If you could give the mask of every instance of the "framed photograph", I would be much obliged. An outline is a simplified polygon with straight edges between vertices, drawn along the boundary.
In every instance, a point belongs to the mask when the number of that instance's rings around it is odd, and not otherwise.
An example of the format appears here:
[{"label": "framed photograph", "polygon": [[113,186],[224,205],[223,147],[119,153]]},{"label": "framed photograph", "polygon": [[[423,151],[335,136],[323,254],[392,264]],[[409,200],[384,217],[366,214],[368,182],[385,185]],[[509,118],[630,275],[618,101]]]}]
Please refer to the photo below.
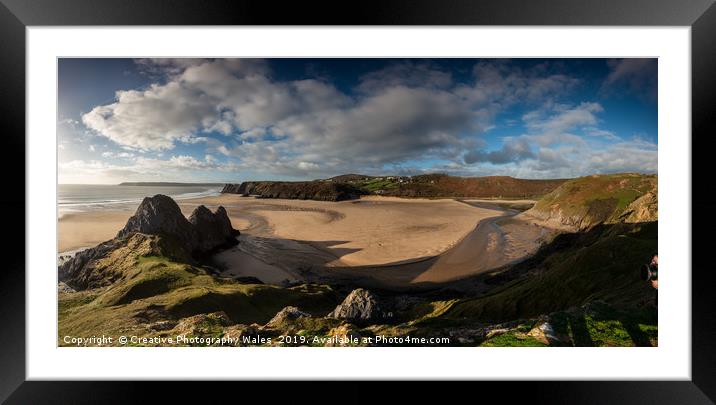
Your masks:
[{"label": "framed photograph", "polygon": [[[471,380],[470,390],[503,388],[506,381],[544,402],[709,403],[716,397],[711,288],[715,279],[691,248],[711,240],[692,231],[713,224],[707,213],[713,203],[698,182],[711,170],[697,154],[708,151],[706,126],[713,112],[716,10],[711,1],[588,3],[457,2],[450,4],[383,2],[347,15],[314,4],[280,9],[253,2],[223,4],[143,2],[139,4],[2,0],[2,114],[10,149],[4,162],[9,191],[3,201],[11,232],[3,275],[0,397],[11,403],[129,402],[140,381],[344,381],[335,387],[355,402],[368,400],[355,381]],[[143,396],[164,401],[185,400],[181,388],[172,389]],[[659,289],[659,258],[666,269]]]}]

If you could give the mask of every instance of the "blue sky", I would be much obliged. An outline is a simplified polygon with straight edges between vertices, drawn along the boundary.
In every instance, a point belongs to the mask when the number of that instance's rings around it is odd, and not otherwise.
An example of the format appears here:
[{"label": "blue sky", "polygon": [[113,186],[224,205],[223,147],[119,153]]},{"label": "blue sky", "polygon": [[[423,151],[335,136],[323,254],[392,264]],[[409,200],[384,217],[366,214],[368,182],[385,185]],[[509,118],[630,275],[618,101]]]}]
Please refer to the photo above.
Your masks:
[{"label": "blue sky", "polygon": [[116,183],[127,181],[239,182],[250,179],[289,180],[323,178],[347,173],[378,174],[415,174],[439,172],[463,176],[506,175],[523,178],[567,178],[598,173],[637,172],[654,173],[657,169],[657,59],[59,59],[59,106],[57,127],[60,183]]}]

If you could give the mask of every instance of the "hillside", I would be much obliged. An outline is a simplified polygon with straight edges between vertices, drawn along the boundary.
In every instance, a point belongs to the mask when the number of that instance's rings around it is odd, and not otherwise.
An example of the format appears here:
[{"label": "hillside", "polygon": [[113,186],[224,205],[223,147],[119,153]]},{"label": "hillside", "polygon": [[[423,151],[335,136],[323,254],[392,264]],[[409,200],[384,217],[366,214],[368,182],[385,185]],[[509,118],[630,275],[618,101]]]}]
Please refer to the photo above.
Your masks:
[{"label": "hillside", "polygon": [[656,221],[658,217],[657,208],[657,189],[658,179],[656,175],[625,173],[627,174],[595,175],[578,178],[567,181],[539,200],[532,209],[525,212],[525,216],[535,218],[549,225],[574,230],[587,229],[598,224],[611,224],[620,222],[635,223]]},{"label": "hillside", "polygon": [[553,190],[565,181],[561,179],[547,180],[540,180],[518,179],[506,176],[466,177],[460,177],[441,174],[430,174],[409,177],[385,178],[372,179],[359,185],[366,190],[376,194],[401,197],[462,197],[485,198],[537,198]]},{"label": "hillside", "polygon": [[[567,227],[573,231],[559,234],[549,243],[541,247],[535,255],[522,262],[487,276],[483,282],[494,287],[485,294],[474,298],[453,299],[443,302],[440,311],[418,322],[425,327],[437,327],[468,322],[493,324],[514,322],[520,319],[541,319],[555,335],[570,336],[569,340],[579,345],[656,345],[656,291],[639,277],[639,267],[650,261],[658,247],[658,212],[657,179],[656,175],[618,174],[586,177],[570,180],[537,202],[534,208],[520,215],[538,216],[546,221]],[[525,338],[525,331],[512,324],[503,335],[495,340],[495,345],[540,345],[536,341]]]},{"label": "hillside", "polygon": [[338,201],[349,200],[358,198],[362,192],[361,190],[348,183],[337,183],[322,181],[294,182],[262,181],[255,182],[244,182],[239,185],[231,184],[226,184],[222,190],[222,193],[229,193],[247,195],[255,195],[261,198],[306,199],[324,201]]},{"label": "hillside", "polygon": [[566,181],[561,179],[551,180],[534,180],[520,179],[504,176],[472,177],[458,177],[441,174],[434,174],[414,176],[367,176],[356,174],[347,174],[326,179],[303,182],[271,182],[267,181],[245,182],[239,185],[227,184],[221,192],[226,193],[233,193],[258,196],[266,198],[284,198],[338,201],[358,198],[362,195],[378,195],[402,197],[440,198],[445,197],[500,198],[504,199],[537,198],[550,192]]}]

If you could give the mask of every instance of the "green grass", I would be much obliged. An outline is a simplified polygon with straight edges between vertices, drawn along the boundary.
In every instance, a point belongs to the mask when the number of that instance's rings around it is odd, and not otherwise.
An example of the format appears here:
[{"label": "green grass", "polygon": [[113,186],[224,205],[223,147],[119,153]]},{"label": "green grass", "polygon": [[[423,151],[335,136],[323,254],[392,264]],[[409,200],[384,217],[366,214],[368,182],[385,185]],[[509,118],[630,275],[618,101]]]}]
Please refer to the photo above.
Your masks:
[{"label": "green grass", "polygon": [[522,336],[512,332],[509,332],[496,336],[481,343],[480,346],[489,347],[543,347],[547,345],[530,336]]},{"label": "green grass", "polygon": [[657,185],[657,175],[626,174],[598,175],[582,177],[568,181],[544,197],[535,204],[535,210],[546,212],[556,208],[560,210],[564,216],[584,217],[590,226],[597,223],[614,221],[626,209],[628,205],[647,192],[655,190]]},{"label": "green grass", "polygon": [[631,306],[640,305],[653,299],[654,289],[638,277],[639,266],[649,259],[656,247],[656,223],[635,227],[624,233],[609,227],[592,231],[598,235],[587,234],[583,238],[592,243],[585,246],[580,244],[551,253],[532,266],[543,268],[542,273],[514,281],[495,289],[488,295],[479,298],[459,300],[451,304],[441,317],[458,320],[467,318],[488,322],[500,322],[512,319],[527,318],[582,305],[591,301],[602,300],[617,306]]},{"label": "green grass", "polygon": [[368,193],[373,193],[379,190],[384,190],[393,188],[397,187],[399,183],[394,180],[384,179],[383,180],[377,179],[369,179],[357,183],[356,185],[361,189]]},{"label": "green grass", "polygon": [[160,319],[179,319],[199,314],[205,314],[224,311],[233,323],[265,323],[284,307],[292,305],[317,316],[323,316],[335,307],[339,301],[337,294],[329,286],[315,285],[305,285],[288,288],[259,284],[244,284],[211,276],[201,269],[184,263],[178,263],[164,257],[137,257],[133,265],[123,269],[123,277],[110,286],[102,289],[60,294],[59,303],[59,335],[85,336],[135,333],[140,335],[148,333],[144,325]]}]

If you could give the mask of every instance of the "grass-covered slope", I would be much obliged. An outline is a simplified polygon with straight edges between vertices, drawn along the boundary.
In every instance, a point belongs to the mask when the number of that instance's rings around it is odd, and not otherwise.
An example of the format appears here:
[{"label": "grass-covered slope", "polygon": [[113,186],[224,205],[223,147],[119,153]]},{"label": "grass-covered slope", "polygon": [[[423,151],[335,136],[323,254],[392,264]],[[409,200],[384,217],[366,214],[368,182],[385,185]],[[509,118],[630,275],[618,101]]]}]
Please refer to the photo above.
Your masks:
[{"label": "grass-covered slope", "polygon": [[524,179],[519,179],[507,176],[462,177],[439,174],[431,174],[408,177],[390,181],[386,184],[375,184],[375,180],[368,184],[368,188],[382,190],[379,194],[392,196],[405,197],[459,197],[512,199],[527,198],[538,198],[552,191],[565,181],[561,179],[540,180]]},{"label": "grass-covered slope", "polygon": [[549,245],[545,246],[533,259],[522,264],[529,274],[499,287],[482,297],[455,301],[442,317],[453,319],[470,318],[488,322],[495,322],[535,316],[586,304],[590,302],[600,300],[618,308],[635,308],[648,306],[653,303],[655,292],[650,285],[639,278],[639,269],[642,264],[649,262],[657,247],[657,223],[636,224],[602,225],[584,234],[565,234],[558,237]]},{"label": "grass-covered slope", "polygon": [[631,213],[630,220],[625,222],[651,222],[657,219],[657,204],[656,199],[658,179],[656,175],[649,175],[630,173],[625,174],[593,175],[569,180],[539,200],[532,209],[528,210],[525,214],[551,223],[558,226],[564,226],[575,229],[586,229],[597,224],[624,222],[622,215]]},{"label": "grass-covered slope", "polygon": [[59,336],[82,336],[124,334],[131,333],[139,335],[151,334],[152,330],[147,328],[154,322],[176,321],[182,318],[222,311],[231,323],[264,323],[286,306],[292,305],[301,307],[305,311],[322,315],[334,308],[338,301],[335,292],[328,286],[306,285],[288,288],[258,284],[245,284],[211,275],[207,270],[184,263],[173,261],[165,257],[135,255],[125,259],[133,262],[121,270],[123,274],[113,284],[104,288],[59,294]]},{"label": "grass-covered slope", "polygon": [[432,174],[412,176],[369,176],[350,174],[321,180],[297,182],[275,182],[269,181],[247,182],[239,184],[227,184],[221,192],[250,195],[268,198],[309,199],[315,200],[336,201],[358,198],[362,195],[380,195],[402,197],[440,198],[449,197],[497,198],[504,199],[538,198],[553,190],[565,181],[561,179],[543,180],[518,179],[506,176],[466,177],[451,176],[443,174]]}]

